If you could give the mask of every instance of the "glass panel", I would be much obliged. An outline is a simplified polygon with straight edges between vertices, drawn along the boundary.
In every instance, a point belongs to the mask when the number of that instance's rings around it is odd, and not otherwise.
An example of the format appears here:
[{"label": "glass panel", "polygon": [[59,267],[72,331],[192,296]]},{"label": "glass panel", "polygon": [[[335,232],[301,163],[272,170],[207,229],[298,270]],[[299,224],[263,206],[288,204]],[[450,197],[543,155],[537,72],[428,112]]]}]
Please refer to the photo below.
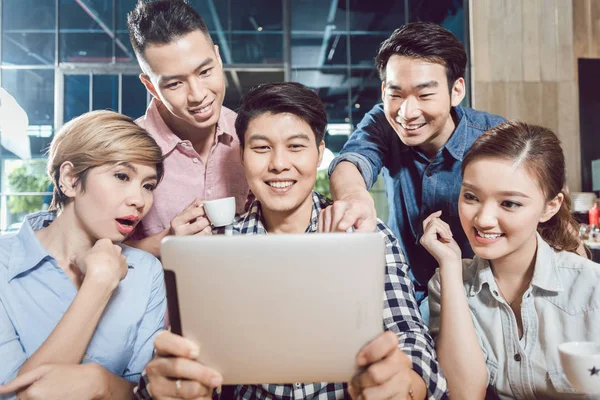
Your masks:
[{"label": "glass panel", "polygon": [[65,123],[82,114],[89,111],[89,75],[64,75],[64,121]]},{"label": "glass panel", "polygon": [[292,2],[292,30],[291,34],[292,60],[293,67],[314,67],[318,68],[330,65],[345,65],[347,57],[346,28],[346,18],[345,1],[300,0]]},{"label": "glass panel", "polygon": [[54,70],[37,70],[19,69],[17,70],[2,70],[2,87],[9,92],[26,112],[28,116],[30,126],[53,126],[54,122]]},{"label": "glass panel", "polygon": [[353,129],[354,129],[364,116],[369,111],[377,104],[381,103],[381,81],[376,70],[374,69],[367,70],[352,70],[352,87],[351,106]]},{"label": "glass panel", "polygon": [[214,42],[219,45],[222,59],[225,64],[238,63],[245,63],[260,64],[267,63],[283,63],[282,0],[250,0],[244,2],[244,7],[239,7],[238,2],[232,1],[197,0],[189,2],[200,14],[204,19],[208,27]]},{"label": "glass panel", "polygon": [[[3,195],[0,199],[0,208],[2,211],[0,218],[0,232],[4,233],[18,230],[23,219],[27,214],[47,208],[51,199],[46,192],[51,191],[50,181],[46,174],[46,159],[35,159],[25,162],[21,160],[3,160],[2,192],[6,194],[10,193],[12,195]],[[22,192],[25,195],[17,195]]]},{"label": "glass panel", "polygon": [[283,70],[279,71],[253,71],[251,72],[241,70],[237,71],[225,71],[226,81],[226,90],[225,94],[224,105],[230,109],[235,110],[239,107],[242,94],[247,92],[252,87],[262,83],[275,82],[280,82],[284,80],[284,74]]},{"label": "glass panel", "polygon": [[344,69],[329,69],[325,68],[318,70],[294,70],[292,73],[292,80],[303,84],[315,90],[325,104],[327,110],[329,123],[349,123],[348,102],[348,97],[349,81],[347,78],[347,71]]},{"label": "glass panel", "polygon": [[92,110],[98,110],[109,109],[114,111],[118,111],[118,75],[95,75],[93,78]]},{"label": "glass panel", "polygon": [[55,31],[56,17],[54,1],[26,0],[4,0],[2,4],[2,64],[32,65],[54,65],[55,51]]},{"label": "glass panel", "polygon": [[123,75],[122,80],[122,113],[132,118],[136,119],[145,114],[147,103],[147,92],[137,75]]},{"label": "glass panel", "polygon": [[89,0],[76,2],[71,0],[60,0],[60,62],[100,62],[107,63],[112,61],[113,52],[112,48],[113,42],[108,33],[112,30],[112,0]]},{"label": "glass panel", "polygon": [[118,41],[116,43],[116,62],[126,62],[137,63],[129,38],[129,33],[127,25],[127,14],[132,11],[135,7],[137,0],[116,0],[116,36]]}]

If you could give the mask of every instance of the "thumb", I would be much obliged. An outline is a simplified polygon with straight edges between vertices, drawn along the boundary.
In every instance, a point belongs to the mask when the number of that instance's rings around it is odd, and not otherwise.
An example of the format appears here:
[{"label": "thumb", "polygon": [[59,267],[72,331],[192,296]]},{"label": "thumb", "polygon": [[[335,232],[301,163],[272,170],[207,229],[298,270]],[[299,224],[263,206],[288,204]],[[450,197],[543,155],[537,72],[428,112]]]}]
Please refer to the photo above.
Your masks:
[{"label": "thumb", "polygon": [[31,385],[35,382],[40,379],[48,372],[53,368],[52,365],[42,365],[22,375],[17,377],[10,382],[4,385],[0,385],[0,395],[20,391]]}]

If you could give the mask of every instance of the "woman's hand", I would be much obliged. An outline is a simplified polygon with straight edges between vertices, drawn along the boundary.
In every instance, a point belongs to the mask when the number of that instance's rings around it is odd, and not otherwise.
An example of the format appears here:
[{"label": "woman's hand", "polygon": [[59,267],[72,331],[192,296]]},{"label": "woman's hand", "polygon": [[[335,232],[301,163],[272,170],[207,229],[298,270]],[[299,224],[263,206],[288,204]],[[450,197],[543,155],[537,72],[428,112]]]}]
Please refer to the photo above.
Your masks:
[{"label": "woman's hand", "polygon": [[145,373],[147,384],[146,388],[155,400],[170,399],[211,399],[213,390],[221,385],[223,380],[220,374],[196,361],[200,354],[200,349],[193,341],[167,331],[162,331],[155,340],[156,357],[146,366]]},{"label": "woman's hand", "polygon": [[440,267],[445,263],[450,262],[454,263],[458,262],[460,265],[461,259],[461,252],[460,248],[454,239],[450,228],[448,224],[440,219],[442,212],[438,211],[428,216],[423,222],[423,227],[424,233],[420,240],[420,244],[437,260]]},{"label": "woman's hand", "polygon": [[112,243],[109,239],[99,239],[91,249],[83,253],[77,254],[71,258],[71,262],[77,266],[81,272],[85,275],[84,282],[94,282],[98,284],[105,285],[114,290],[122,279],[127,275],[128,267],[125,256],[122,253],[121,247]]},{"label": "woman's hand", "polygon": [[19,400],[31,400],[36,399],[53,400],[99,399],[104,397],[104,393],[108,388],[104,376],[109,372],[98,364],[91,363],[87,364],[50,364],[42,365],[24,374],[19,376],[9,383],[0,386],[0,395],[17,392]]}]

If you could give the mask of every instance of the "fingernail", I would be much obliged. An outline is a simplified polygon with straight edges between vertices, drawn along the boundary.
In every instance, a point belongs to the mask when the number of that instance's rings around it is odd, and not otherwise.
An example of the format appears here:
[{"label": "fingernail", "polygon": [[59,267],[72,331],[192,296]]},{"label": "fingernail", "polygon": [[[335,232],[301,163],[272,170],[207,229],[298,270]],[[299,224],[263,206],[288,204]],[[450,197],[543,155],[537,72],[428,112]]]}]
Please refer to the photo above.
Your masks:
[{"label": "fingernail", "polygon": [[222,377],[218,376],[216,376],[212,378],[210,382],[211,382],[211,386],[216,387],[220,386],[222,383]]},{"label": "fingernail", "polygon": [[357,358],[357,362],[359,366],[361,366],[365,365],[367,361],[365,357],[362,355],[361,355]]},{"label": "fingernail", "polygon": [[196,346],[195,346],[190,350],[189,355],[189,357],[193,359],[197,359],[199,356],[200,351],[198,347]]}]

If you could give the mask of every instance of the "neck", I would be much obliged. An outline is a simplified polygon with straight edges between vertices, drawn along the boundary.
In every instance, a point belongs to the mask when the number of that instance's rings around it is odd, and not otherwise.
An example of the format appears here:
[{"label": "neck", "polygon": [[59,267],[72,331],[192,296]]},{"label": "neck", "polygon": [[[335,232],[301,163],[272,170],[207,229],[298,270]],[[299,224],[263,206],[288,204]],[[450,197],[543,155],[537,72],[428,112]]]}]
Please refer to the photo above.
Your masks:
[{"label": "neck", "polygon": [[498,259],[490,261],[491,267],[496,281],[503,282],[510,286],[522,286],[526,281],[530,281],[533,275],[535,267],[537,247],[537,237],[534,231],[531,238],[520,248],[514,252]]},{"label": "neck", "polygon": [[457,123],[454,119],[454,113],[452,108],[444,125],[438,134],[434,136],[433,140],[429,142],[424,143],[419,147],[422,152],[431,160],[436,156],[439,151],[448,141],[456,129]]},{"label": "neck", "polygon": [[272,210],[268,210],[263,207],[262,212],[267,232],[276,234],[283,233],[305,233],[306,229],[311,222],[312,214],[312,192],[300,206],[293,210],[280,212]]},{"label": "neck", "polygon": [[210,149],[215,142],[216,125],[206,128],[201,128],[193,126],[181,119],[175,116],[166,108],[162,102],[157,101],[157,109],[162,119],[172,132],[182,140],[186,140],[190,142],[200,155],[206,147],[210,151]]},{"label": "neck", "polygon": [[35,232],[36,236],[43,246],[57,261],[59,265],[68,265],[70,258],[74,255],[88,250],[93,246],[95,242],[85,230],[77,219],[73,209],[72,204],[65,206],[65,208],[48,227],[42,229]]}]

